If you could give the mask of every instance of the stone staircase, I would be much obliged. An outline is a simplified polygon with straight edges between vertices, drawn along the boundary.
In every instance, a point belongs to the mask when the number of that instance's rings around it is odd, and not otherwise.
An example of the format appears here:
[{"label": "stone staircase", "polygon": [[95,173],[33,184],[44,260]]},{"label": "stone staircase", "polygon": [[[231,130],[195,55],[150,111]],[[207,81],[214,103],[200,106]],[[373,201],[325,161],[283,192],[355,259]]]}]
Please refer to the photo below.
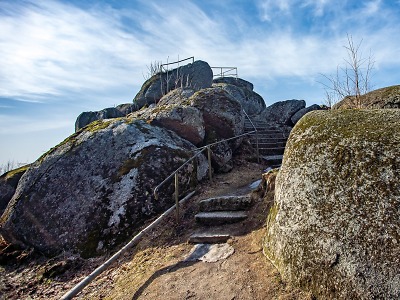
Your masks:
[{"label": "stone staircase", "polygon": [[253,204],[250,195],[243,196],[225,196],[206,199],[199,202],[199,213],[194,216],[199,227],[189,238],[189,242],[197,244],[199,243],[203,244],[224,243],[235,234],[235,229],[231,225],[242,221],[247,218],[247,212]]},{"label": "stone staircase", "polygon": [[[286,143],[290,133],[289,127],[278,125],[280,124],[272,125],[265,122],[252,120],[254,128],[250,121],[247,118],[245,121],[245,132],[249,132],[254,131],[255,126],[257,130],[259,153],[268,166],[273,168],[278,167],[281,165]],[[250,141],[255,150],[256,149],[257,143],[256,133],[250,134]]]}]

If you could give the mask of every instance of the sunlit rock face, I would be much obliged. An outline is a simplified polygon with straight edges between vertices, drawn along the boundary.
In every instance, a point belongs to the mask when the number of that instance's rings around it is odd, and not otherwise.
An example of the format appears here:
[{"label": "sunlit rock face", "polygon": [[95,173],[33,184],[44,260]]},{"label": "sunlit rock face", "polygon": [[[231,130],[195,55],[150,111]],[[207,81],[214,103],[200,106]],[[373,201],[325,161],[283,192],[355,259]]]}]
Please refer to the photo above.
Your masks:
[{"label": "sunlit rock face", "polygon": [[311,112],[299,121],[291,133],[285,152],[282,166],[276,181],[275,202],[268,216],[267,231],[264,241],[264,252],[282,274],[284,280],[308,290],[320,299],[400,299],[400,114],[400,110],[335,110]]},{"label": "sunlit rock face", "polygon": [[[185,161],[193,155],[194,146],[171,131],[156,126],[152,126],[142,121],[127,118],[95,122],[71,136],[36,161],[20,180],[16,191],[0,221],[2,235],[7,241],[33,247],[42,252],[52,255],[64,250],[76,251],[86,257],[101,254],[130,238],[145,220],[164,211],[173,204],[173,185],[167,185],[160,190],[160,196],[157,201],[153,194],[154,188]],[[179,173],[182,195],[187,189],[191,189],[207,174],[207,163],[204,157],[199,156],[199,160],[186,165]]]}]

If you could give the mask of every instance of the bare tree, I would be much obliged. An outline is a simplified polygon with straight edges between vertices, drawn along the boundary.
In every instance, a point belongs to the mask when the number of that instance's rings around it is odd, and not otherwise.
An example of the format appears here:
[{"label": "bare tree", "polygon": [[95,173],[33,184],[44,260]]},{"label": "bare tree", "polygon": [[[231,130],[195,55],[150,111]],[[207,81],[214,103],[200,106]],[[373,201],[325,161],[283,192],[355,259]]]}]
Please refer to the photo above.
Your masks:
[{"label": "bare tree", "polygon": [[368,57],[363,57],[363,53],[360,49],[362,43],[362,39],[358,44],[355,44],[351,35],[347,34],[347,45],[343,47],[347,50],[347,58],[343,59],[346,65],[342,67],[338,66],[335,75],[322,75],[327,81],[326,83],[321,82],[325,89],[326,96],[325,103],[327,106],[331,107],[339,101],[347,97],[349,100],[352,107],[357,108],[361,108],[361,96],[370,91],[371,87],[370,78],[374,65],[374,61],[371,52],[370,52]]}]

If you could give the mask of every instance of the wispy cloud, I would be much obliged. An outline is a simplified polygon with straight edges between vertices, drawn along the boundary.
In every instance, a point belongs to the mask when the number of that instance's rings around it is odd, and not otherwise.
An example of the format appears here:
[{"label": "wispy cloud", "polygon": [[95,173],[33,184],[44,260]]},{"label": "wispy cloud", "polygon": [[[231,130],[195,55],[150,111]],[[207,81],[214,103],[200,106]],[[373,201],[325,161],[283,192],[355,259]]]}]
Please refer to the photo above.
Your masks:
[{"label": "wispy cloud", "polygon": [[64,89],[79,90],[84,90],[91,86],[101,90],[109,88],[117,84],[113,77],[121,78],[118,83],[133,83],[129,75],[131,70],[138,67],[135,63],[139,61],[142,56],[147,50],[142,43],[131,34],[126,32],[121,28],[119,20],[115,15],[100,11],[85,11],[73,6],[51,1],[35,1],[35,4],[23,2],[11,7],[5,6],[0,17],[0,63],[2,67],[0,71],[0,95],[5,96],[15,96],[37,94],[51,94],[58,95]]},{"label": "wispy cloud", "polygon": [[[319,73],[334,70],[345,54],[342,46],[346,44],[346,34],[350,32],[356,40],[364,39],[363,44],[374,52],[382,65],[386,61],[399,64],[399,55],[393,55],[399,48],[400,43],[392,38],[398,30],[393,25],[398,23],[399,17],[385,7],[383,1],[375,0],[359,5],[350,11],[346,1],[338,3],[330,0],[286,0],[282,1],[260,0],[253,3],[260,11],[254,18],[248,16],[227,14],[220,18],[216,18],[217,12],[208,11],[191,1],[137,1],[134,8],[117,9],[101,4],[85,9],[69,4],[48,0],[0,4],[0,75],[0,95],[35,101],[45,101],[40,95],[47,99],[52,95],[61,98],[72,93],[79,95],[111,96],[116,90],[130,89],[133,96],[142,83],[146,65],[155,60],[169,61],[190,56],[205,60],[212,64],[237,65],[242,76],[270,78],[296,76],[304,79]],[[301,23],[313,19],[313,24],[307,24],[307,31]],[[370,22],[376,29],[371,30]]]}]

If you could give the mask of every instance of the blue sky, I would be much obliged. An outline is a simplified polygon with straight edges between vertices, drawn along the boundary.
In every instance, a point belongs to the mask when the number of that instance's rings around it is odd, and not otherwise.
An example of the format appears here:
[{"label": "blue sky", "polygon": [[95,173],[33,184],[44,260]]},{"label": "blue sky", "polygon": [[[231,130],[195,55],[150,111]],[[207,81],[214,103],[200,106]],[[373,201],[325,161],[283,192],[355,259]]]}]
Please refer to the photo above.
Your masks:
[{"label": "blue sky", "polygon": [[362,41],[363,54],[368,56],[370,49],[376,62],[372,81],[375,88],[400,84],[400,1],[379,0],[363,1],[305,0],[265,0],[243,1],[234,0],[164,1],[141,0],[129,1],[109,0],[105,1],[0,0],[0,165],[10,160],[21,163],[34,161],[43,153],[60,142],[74,131],[75,118],[83,111],[92,111],[132,101],[142,84],[151,62],[158,61],[164,62],[192,56],[196,59],[207,61],[211,66],[237,66],[240,77],[253,83],[257,92],[262,95],[267,105],[285,99],[305,99],[308,105],[323,102],[324,96],[321,74],[333,74],[346,56],[346,35],[351,34],[355,42]]}]

